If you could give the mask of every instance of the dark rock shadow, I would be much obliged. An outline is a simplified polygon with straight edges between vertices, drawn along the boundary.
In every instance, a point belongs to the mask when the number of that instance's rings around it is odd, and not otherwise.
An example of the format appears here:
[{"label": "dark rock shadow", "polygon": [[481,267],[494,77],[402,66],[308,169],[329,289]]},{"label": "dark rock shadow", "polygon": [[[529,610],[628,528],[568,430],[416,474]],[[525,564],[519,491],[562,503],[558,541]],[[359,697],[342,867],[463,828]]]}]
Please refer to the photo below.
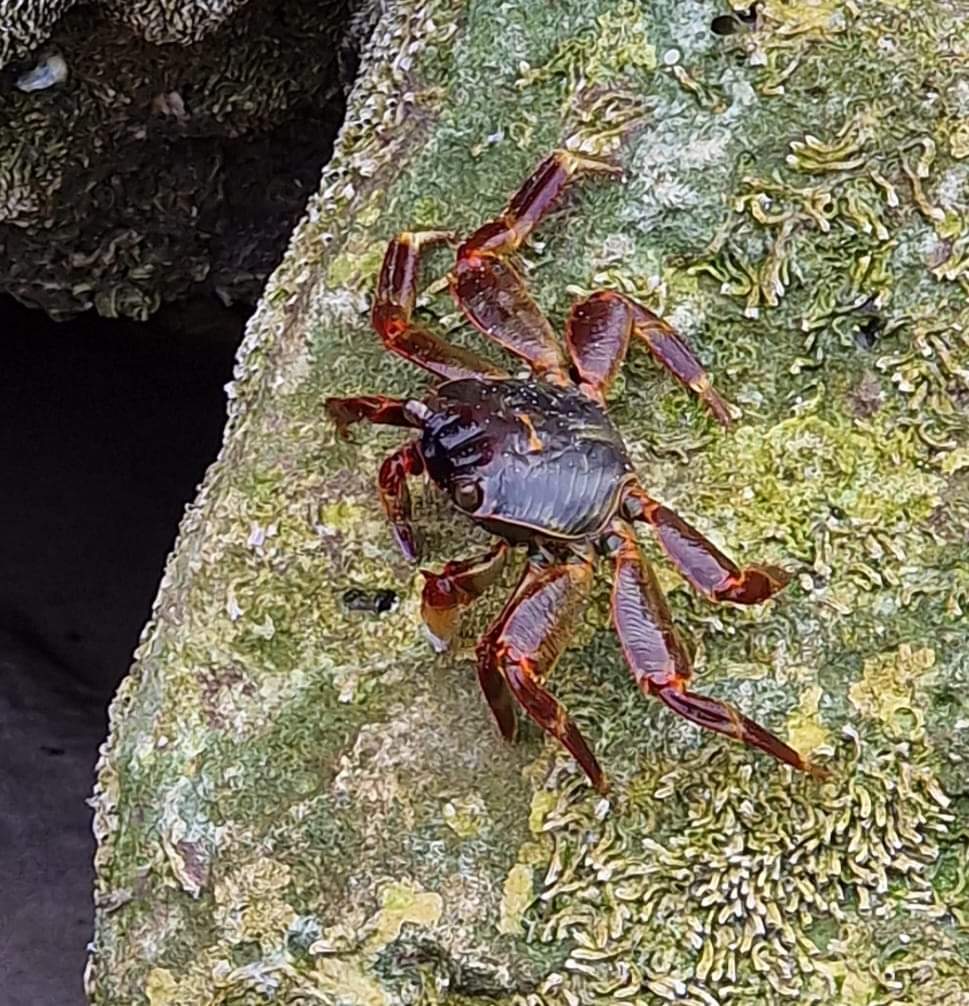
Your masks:
[{"label": "dark rock shadow", "polygon": [[0,301],[2,359],[0,408],[0,852],[0,1000],[7,1006],[73,1006],[84,1002],[80,980],[93,924],[91,811],[87,806],[98,748],[106,732],[106,706],[129,665],[182,514],[219,449],[225,416],[225,393],[246,313],[228,311],[215,301],[163,310],[148,325],[100,320],[91,314],[60,325],[7,299]]}]

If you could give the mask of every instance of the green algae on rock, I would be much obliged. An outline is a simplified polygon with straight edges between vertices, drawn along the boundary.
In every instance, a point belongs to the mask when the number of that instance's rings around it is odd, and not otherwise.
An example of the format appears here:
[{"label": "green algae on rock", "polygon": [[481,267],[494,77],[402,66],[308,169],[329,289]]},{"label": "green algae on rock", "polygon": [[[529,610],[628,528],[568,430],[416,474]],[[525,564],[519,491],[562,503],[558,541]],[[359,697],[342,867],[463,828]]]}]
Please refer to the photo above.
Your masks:
[{"label": "green algae on rock", "polygon": [[[966,40],[953,6],[818,0],[767,1],[731,35],[710,30],[726,8],[713,2],[398,0],[380,19],[333,162],[249,328],[232,392],[226,446],[185,519],[132,673],[117,695],[95,796],[98,920],[87,985],[94,1004],[513,1002],[524,1004],[925,1004],[961,1002],[969,985],[969,464],[969,166],[961,136],[969,105]],[[825,758],[835,776],[822,786],[695,729],[645,701],[628,680],[608,624],[604,577],[553,682],[610,773],[615,796],[600,800],[558,748],[530,734],[513,749],[498,743],[476,688],[469,650],[434,658],[417,630],[419,579],[396,554],[373,489],[374,470],[399,437],[377,429],[346,446],[321,419],[323,397],[372,391],[416,394],[426,383],[419,372],[383,352],[366,321],[373,274],[386,240],[401,226],[470,228],[495,211],[542,155],[569,140],[624,164],[623,184],[581,183],[525,252],[529,284],[557,324],[577,292],[604,285],[642,296],[691,339],[743,419],[726,435],[642,356],[634,354],[609,404],[647,485],[735,556],[789,565],[797,580],[761,610],[717,608],[697,598],[658,560],[677,623],[694,646],[701,685]],[[428,493],[415,502],[434,562],[469,553],[484,539]],[[431,279],[448,268],[446,254],[432,261],[422,312],[458,342],[473,341]],[[349,586],[397,588],[403,603],[381,618],[345,611],[339,599]],[[467,626],[467,642],[501,600],[497,590]]]}]

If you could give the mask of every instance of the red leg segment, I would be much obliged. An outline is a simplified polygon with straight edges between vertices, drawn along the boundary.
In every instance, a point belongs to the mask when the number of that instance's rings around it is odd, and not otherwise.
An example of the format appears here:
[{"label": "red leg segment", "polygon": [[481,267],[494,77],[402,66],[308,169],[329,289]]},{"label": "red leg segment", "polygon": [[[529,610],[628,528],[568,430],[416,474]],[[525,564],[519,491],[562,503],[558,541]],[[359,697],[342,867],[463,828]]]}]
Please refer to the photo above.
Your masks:
[{"label": "red leg segment", "polygon": [[404,445],[384,460],[379,470],[378,483],[382,504],[392,525],[395,540],[408,561],[416,561],[419,550],[419,543],[411,522],[411,501],[406,482],[408,476],[421,474],[424,470],[424,464],[416,443],[412,442]]},{"label": "red leg segment", "polygon": [[631,334],[642,340],[656,360],[680,381],[698,395],[719,423],[726,426],[731,422],[728,407],[713,388],[708,376],[692,351],[670,326],[650,311],[626,296],[613,291],[601,291],[574,305],[568,321],[566,339],[574,365],[579,375],[583,389],[598,401],[602,401],[625,356]]},{"label": "red leg segment", "polygon": [[444,652],[459,626],[461,609],[469,605],[480,596],[497,580],[505,564],[510,548],[504,541],[500,541],[485,555],[468,560],[448,562],[440,574],[421,569],[425,582],[422,595],[422,616],[433,646],[439,652]]},{"label": "red leg segment", "polygon": [[462,257],[476,253],[500,255],[516,250],[552,208],[572,178],[579,174],[604,174],[620,177],[623,171],[617,166],[564,150],[557,150],[544,160],[513,196],[504,211],[496,218],[479,227],[461,246],[458,255]]},{"label": "red leg segment", "polygon": [[450,239],[450,235],[443,232],[403,232],[389,243],[378,279],[371,323],[388,349],[421,366],[442,379],[452,379],[472,377],[507,377],[506,373],[469,351],[450,345],[426,329],[413,324],[411,318],[416,300],[422,249]]},{"label": "red leg segment", "polygon": [[692,350],[673,328],[646,308],[634,304],[637,316],[634,326],[634,334],[644,342],[656,360],[702,400],[716,420],[725,427],[730,425],[731,418],[728,406],[713,388],[710,379]]},{"label": "red leg segment", "polygon": [[578,762],[596,789],[605,793],[608,787],[599,764],[576,726],[560,703],[543,686],[568,642],[572,626],[585,603],[592,580],[592,561],[577,561],[541,569],[529,563],[515,592],[494,624],[478,645],[479,680],[503,735],[509,738],[514,735],[514,721],[507,699],[508,691],[535,723],[562,743]]},{"label": "red leg segment", "polygon": [[624,297],[609,292],[598,292],[572,306],[566,327],[566,341],[573,364],[580,380],[580,388],[588,395],[603,404],[605,396],[626,355],[633,325],[633,313]]},{"label": "red leg segment", "polygon": [[469,320],[480,332],[527,361],[537,373],[561,384],[567,383],[565,360],[551,327],[528,293],[521,278],[506,257],[517,249],[553,206],[572,177],[580,173],[621,174],[617,167],[565,151],[556,151],[540,165],[513,197],[502,214],[477,229],[459,248],[457,262],[451,277],[452,293]]},{"label": "red leg segment", "polygon": [[348,436],[348,427],[357,422],[365,421],[402,427],[414,427],[420,425],[414,414],[406,411],[407,401],[378,395],[367,395],[344,398],[326,398],[325,408],[329,416],[336,426],[340,435],[345,438]]},{"label": "red leg segment", "polygon": [[614,530],[621,540],[615,554],[615,575],[612,598],[613,619],[627,663],[637,684],[644,694],[657,697],[672,710],[699,726],[719,733],[765,752],[782,762],[821,778],[826,775],[825,770],[812,765],[797,752],[767,730],[726,703],[689,691],[686,687],[693,673],[690,658],[673,626],[669,607],[652,570],[642,558],[632,533],[618,524]]},{"label": "red leg segment", "polygon": [[513,741],[517,733],[517,721],[514,699],[502,675],[493,662],[484,662],[479,659],[477,667],[478,682],[500,733],[505,740]]},{"label": "red leg segment", "polygon": [[530,296],[518,272],[510,263],[490,254],[459,259],[451,278],[452,294],[468,319],[477,330],[527,362],[535,373],[559,384],[565,384],[568,380],[564,357],[549,323]]},{"label": "red leg segment", "polygon": [[628,519],[643,521],[651,525],[664,551],[679,571],[696,590],[713,601],[728,601],[739,604],[761,603],[783,589],[791,581],[792,573],[773,565],[756,565],[740,568],[716,548],[714,544],[670,509],[654,501],[639,487],[628,488],[623,501],[623,512]]}]

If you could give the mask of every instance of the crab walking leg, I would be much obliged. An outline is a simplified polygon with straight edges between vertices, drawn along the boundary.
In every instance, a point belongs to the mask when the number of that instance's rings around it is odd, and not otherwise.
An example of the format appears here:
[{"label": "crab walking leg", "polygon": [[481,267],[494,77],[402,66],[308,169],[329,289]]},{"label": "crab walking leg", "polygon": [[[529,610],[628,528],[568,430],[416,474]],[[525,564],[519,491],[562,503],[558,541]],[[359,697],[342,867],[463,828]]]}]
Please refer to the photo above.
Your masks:
[{"label": "crab walking leg", "polygon": [[412,405],[409,412],[408,401],[379,395],[367,395],[344,398],[327,398],[325,402],[326,412],[337,427],[339,434],[343,437],[348,437],[348,428],[355,423],[365,421],[402,427],[419,427],[420,423]]},{"label": "crab walking leg", "polygon": [[604,407],[606,394],[622,364],[627,352],[633,325],[633,311],[625,298],[610,292],[598,292],[572,306],[566,325],[566,343],[583,392]]},{"label": "crab walking leg", "polygon": [[378,483],[381,501],[392,526],[395,539],[407,561],[417,561],[419,550],[419,544],[411,520],[411,501],[406,482],[408,476],[418,475],[424,472],[424,463],[416,443],[411,441],[386,457],[381,465],[378,476]]},{"label": "crab walking leg", "polygon": [[478,228],[460,247],[459,255],[473,253],[506,254],[517,249],[536,227],[557,201],[570,181],[578,174],[604,174],[619,178],[623,170],[615,165],[565,150],[556,150],[544,160],[522,185],[499,216]]},{"label": "crab walking leg", "polygon": [[621,170],[615,166],[561,150],[548,157],[526,181],[499,216],[480,227],[459,247],[456,265],[450,277],[452,294],[469,320],[481,333],[528,362],[535,372],[559,384],[568,383],[566,362],[550,325],[528,293],[520,275],[507,259],[522,243],[555,203],[570,180],[579,173],[621,174]]},{"label": "crab walking leg", "polygon": [[484,555],[472,559],[448,562],[440,574],[421,569],[425,582],[422,593],[422,617],[435,650],[443,653],[459,626],[461,609],[468,606],[485,592],[498,579],[507,559],[509,547],[506,542],[500,541]]},{"label": "crab walking leg", "polygon": [[492,663],[483,663],[480,659],[477,668],[478,682],[500,733],[505,740],[513,742],[517,733],[517,720],[514,701],[507,685],[499,670]]},{"label": "crab walking leg", "polygon": [[704,403],[712,415],[722,426],[727,427],[732,423],[728,406],[715,390],[708,375],[690,347],[669,324],[647,309],[630,301],[635,310],[633,334],[644,342],[654,358],[684,385],[693,391]]},{"label": "crab walking leg", "polygon": [[586,600],[592,581],[592,564],[588,560],[541,568],[529,563],[517,588],[497,620],[478,645],[479,680],[503,735],[508,738],[514,735],[513,718],[510,725],[504,690],[508,691],[534,722],[556,739],[573,755],[596,789],[605,793],[608,787],[599,764],[580,732],[563,707],[543,686],[567,644],[573,624]]},{"label": "crab walking leg", "polygon": [[750,605],[763,602],[783,589],[793,577],[788,571],[773,565],[753,565],[740,568],[697,530],[668,508],[655,501],[640,488],[634,486],[626,490],[622,505],[623,516],[650,524],[666,554],[692,587],[712,601]]},{"label": "crab walking leg", "polygon": [[451,278],[452,294],[470,322],[484,335],[527,362],[535,374],[563,387],[568,381],[565,360],[550,325],[528,293],[518,272],[511,264],[493,255],[475,253],[458,260]]},{"label": "crab walking leg", "polygon": [[683,384],[695,392],[718,421],[726,427],[731,423],[727,405],[714,389],[708,376],[692,351],[670,326],[650,311],[624,295],[613,291],[599,291],[573,306],[567,323],[566,341],[583,390],[601,404],[626,354],[631,334],[642,340],[656,360]]},{"label": "crab walking leg", "polygon": [[506,373],[471,352],[449,344],[425,328],[413,324],[411,318],[416,301],[422,249],[452,239],[447,232],[426,232],[403,232],[390,241],[379,273],[372,315],[372,324],[387,349],[423,367],[440,378],[451,379],[474,377],[506,377]]},{"label": "crab walking leg", "polygon": [[652,570],[642,558],[634,538],[627,528],[616,525],[613,533],[620,539],[614,554],[615,567],[612,600],[613,621],[626,659],[636,683],[644,694],[657,697],[672,710],[695,724],[764,751],[780,761],[820,777],[825,771],[812,765],[797,752],[767,730],[726,703],[689,691],[687,685],[692,675],[691,660],[672,624],[669,607]]}]

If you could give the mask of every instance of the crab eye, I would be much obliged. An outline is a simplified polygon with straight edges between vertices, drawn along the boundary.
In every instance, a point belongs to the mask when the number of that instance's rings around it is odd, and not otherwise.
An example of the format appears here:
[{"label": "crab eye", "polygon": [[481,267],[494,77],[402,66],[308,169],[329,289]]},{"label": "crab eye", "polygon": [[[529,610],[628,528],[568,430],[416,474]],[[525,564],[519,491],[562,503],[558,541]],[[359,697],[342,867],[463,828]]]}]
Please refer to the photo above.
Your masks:
[{"label": "crab eye", "polygon": [[453,497],[457,506],[466,511],[476,511],[482,502],[482,492],[477,482],[473,480],[466,480],[454,484]]}]

